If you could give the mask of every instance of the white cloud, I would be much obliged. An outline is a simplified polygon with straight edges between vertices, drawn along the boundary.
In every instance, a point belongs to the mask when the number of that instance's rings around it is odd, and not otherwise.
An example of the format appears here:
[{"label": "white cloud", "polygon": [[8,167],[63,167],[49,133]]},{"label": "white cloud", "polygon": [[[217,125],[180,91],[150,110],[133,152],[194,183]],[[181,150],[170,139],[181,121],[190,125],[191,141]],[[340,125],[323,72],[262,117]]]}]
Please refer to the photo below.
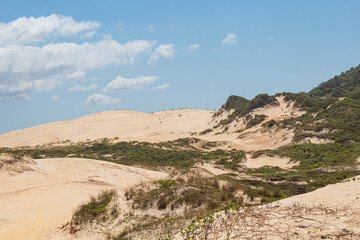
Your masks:
[{"label": "white cloud", "polygon": [[153,25],[149,25],[148,27],[147,25],[147,29],[151,32],[154,32],[155,31],[155,27]]},{"label": "white cloud", "polygon": [[199,48],[199,44],[193,44],[189,46],[188,51],[191,53],[195,51]]},{"label": "white cloud", "polygon": [[238,37],[233,33],[228,33],[224,39],[222,41],[223,46],[225,44],[234,44],[238,42]]},{"label": "white cloud", "polygon": [[84,86],[80,84],[74,86],[68,89],[68,91],[91,91],[96,89],[97,87],[97,83],[93,84],[89,86]]},{"label": "white cloud", "polygon": [[165,83],[167,84],[160,85],[156,87],[152,88],[152,90],[163,90],[169,87],[171,85],[169,83]]},{"label": "white cloud", "polygon": [[157,76],[141,76],[137,78],[127,78],[120,76],[119,75],[116,79],[111,81],[103,90],[103,92],[113,91],[120,90],[137,90],[142,89],[149,85],[154,83],[155,81],[159,79],[159,77]]},{"label": "white cloud", "polygon": [[175,54],[174,45],[175,44],[161,44],[160,46],[155,49],[155,50],[151,55],[148,61],[148,64],[152,63],[157,62],[160,58],[161,57],[168,59],[172,59]]},{"label": "white cloud", "polygon": [[58,95],[54,96],[50,99],[54,100],[58,100],[60,98],[57,96]]},{"label": "white cloud", "polygon": [[103,68],[109,65],[124,65],[133,64],[138,57],[152,48],[153,42],[138,40],[132,41],[122,44],[113,40],[105,40],[97,42],[87,42],[82,44],[70,43],[63,43],[49,44],[42,47],[32,46],[10,46],[0,47],[0,95],[11,92],[27,93],[45,91],[51,90],[58,86],[64,81],[78,79],[83,77],[88,69],[98,69]]},{"label": "white cloud", "polygon": [[[155,62],[162,58],[170,59],[176,54],[172,44],[161,44],[152,52],[156,41],[137,40],[129,41],[123,44],[113,40],[111,36],[105,36],[101,41],[86,41],[81,43],[69,42],[56,42],[55,40],[64,40],[64,37],[91,38],[101,25],[97,22],[87,21],[79,22],[68,16],[51,15],[47,17],[23,17],[8,23],[0,23],[0,101],[9,101],[19,99],[30,99],[29,94],[39,92],[53,90],[67,81],[75,82],[86,77],[92,78],[96,76],[86,76],[89,70],[102,69],[108,66],[128,65],[136,63],[143,55],[150,56],[149,62]],[[75,90],[90,88],[91,90],[95,89],[93,85],[88,87],[76,86]]]},{"label": "white cloud", "polygon": [[85,21],[79,22],[75,21],[72,17],[54,14],[49,16],[45,17],[44,16],[36,18],[32,17],[22,17],[8,23],[0,23],[0,45],[21,44],[27,44],[37,42],[42,42],[47,39],[52,37],[61,36],[68,37],[76,35],[80,33],[84,33],[84,36],[88,35],[89,37],[89,32],[92,33],[102,25],[98,22],[92,21]]},{"label": "white cloud", "polygon": [[88,97],[85,103],[88,104],[93,104],[99,106],[101,106],[113,104],[119,104],[120,102],[121,101],[117,98],[116,98],[99,93],[95,94],[94,94]]}]

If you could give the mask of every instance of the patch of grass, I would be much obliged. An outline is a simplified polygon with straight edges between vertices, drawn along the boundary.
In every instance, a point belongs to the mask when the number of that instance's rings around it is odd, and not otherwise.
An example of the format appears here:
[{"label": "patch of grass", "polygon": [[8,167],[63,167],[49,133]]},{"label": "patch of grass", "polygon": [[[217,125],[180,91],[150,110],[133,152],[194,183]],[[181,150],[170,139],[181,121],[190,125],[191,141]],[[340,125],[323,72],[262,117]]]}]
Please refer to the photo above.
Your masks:
[{"label": "patch of grass", "polygon": [[208,178],[195,175],[190,177],[187,181],[180,180],[175,182],[174,180],[165,180],[155,188],[148,190],[141,188],[132,189],[125,194],[128,200],[133,200],[133,208],[138,209],[157,208],[158,210],[162,210],[168,208],[172,210],[182,207],[184,205],[189,206],[198,212],[210,211],[210,210],[231,204],[238,203],[242,203],[242,199],[236,196],[236,191],[240,185],[229,183],[228,185],[221,187],[218,178]]},{"label": "patch of grass", "polygon": [[106,190],[102,192],[97,196],[98,197],[92,196],[90,201],[89,202],[78,207],[78,209],[74,212],[73,216],[72,221],[75,225],[84,224],[82,223],[92,222],[93,220],[106,212],[107,208],[111,201],[115,198],[117,194],[115,190]]}]

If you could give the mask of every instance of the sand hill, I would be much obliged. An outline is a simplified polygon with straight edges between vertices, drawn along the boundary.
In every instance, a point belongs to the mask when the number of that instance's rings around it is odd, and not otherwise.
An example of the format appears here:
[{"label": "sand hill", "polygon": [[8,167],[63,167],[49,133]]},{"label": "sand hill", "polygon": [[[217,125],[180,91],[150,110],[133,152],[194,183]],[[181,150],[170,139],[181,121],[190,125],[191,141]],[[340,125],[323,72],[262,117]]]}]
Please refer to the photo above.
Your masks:
[{"label": "sand hill", "polygon": [[[165,111],[148,114],[132,111],[111,111],[92,114],[75,120],[50,123],[15,131],[0,135],[0,147],[11,147],[30,146],[32,147],[49,143],[61,143],[66,141],[73,142],[83,142],[106,138],[117,139],[117,141],[132,141],[161,142],[174,140],[180,138],[195,137],[209,141],[222,141],[224,149],[260,150],[267,148],[272,149],[292,142],[293,133],[287,130],[271,131],[263,131],[260,125],[248,129],[244,129],[246,124],[245,118],[238,118],[226,127],[220,127],[215,129],[210,133],[202,135],[196,134],[208,129],[212,129],[223,119],[227,118],[230,112],[224,112],[217,117],[213,117],[215,112],[204,110],[183,109],[185,110],[177,110]],[[293,102],[285,102],[283,97],[277,97],[278,105],[269,105],[262,108],[256,109],[249,114],[253,115],[258,114],[263,114],[267,116],[264,122],[274,119],[278,120],[301,115],[303,112],[293,107]],[[238,130],[244,130],[240,134]]]},{"label": "sand hill", "polygon": [[[165,178],[167,174],[159,172],[121,165],[100,161],[85,159],[43,159],[30,162],[26,160],[15,162],[18,170],[20,165],[29,169],[21,173],[9,175],[9,173],[4,171],[0,172],[0,239],[26,239],[31,240],[44,239],[48,239],[47,235],[63,225],[70,221],[74,210],[82,203],[88,201],[91,194],[95,195],[102,190],[107,189],[115,189],[122,198],[125,191],[131,187],[141,183],[155,180]],[[126,205],[122,205],[122,210],[126,211]],[[125,201],[123,199],[119,199],[120,203]]]}]

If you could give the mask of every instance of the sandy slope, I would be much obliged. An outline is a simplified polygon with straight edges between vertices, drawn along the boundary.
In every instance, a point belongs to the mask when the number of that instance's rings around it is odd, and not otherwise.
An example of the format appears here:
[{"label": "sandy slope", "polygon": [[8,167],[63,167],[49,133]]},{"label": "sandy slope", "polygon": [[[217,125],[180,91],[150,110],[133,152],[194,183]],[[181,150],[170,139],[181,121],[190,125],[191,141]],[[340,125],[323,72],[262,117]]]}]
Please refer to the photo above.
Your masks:
[{"label": "sandy slope", "polygon": [[47,239],[47,234],[66,223],[70,220],[74,209],[80,204],[88,200],[90,195],[95,194],[104,189],[117,189],[119,196],[123,196],[124,191],[137,184],[166,177],[167,174],[143,169],[99,161],[86,159],[47,159],[35,160],[35,163],[28,165],[33,170],[10,176],[7,172],[0,172],[0,239]]},{"label": "sandy slope", "polygon": [[113,138],[117,137],[121,140],[130,140],[155,142],[158,141],[166,141],[189,136],[191,132],[197,132],[207,128],[213,112],[204,110],[194,110],[188,109],[180,110],[166,111],[148,114],[132,111],[111,111],[92,114],[72,121],[56,122],[37,126],[4,134],[0,136],[0,147],[15,147],[27,145],[32,146],[40,145],[51,142],[59,142],[69,140],[73,142],[86,142],[88,139],[93,140],[101,138]]},{"label": "sandy slope", "polygon": [[[286,130],[265,130],[259,125],[252,128],[244,130],[245,126],[245,118],[239,118],[225,128],[225,127],[215,129],[213,132],[203,135],[192,135],[192,133],[198,133],[206,129],[211,129],[231,113],[226,111],[217,117],[213,117],[214,111],[186,109],[179,110],[165,111],[149,114],[132,111],[111,111],[93,114],[77,119],[71,121],[57,122],[45,124],[0,135],[0,147],[8,147],[31,146],[42,145],[48,143],[60,143],[68,140],[72,142],[84,142],[104,138],[116,138],[120,141],[136,141],[159,142],[175,140],[179,138],[194,137],[209,141],[220,141],[225,143],[220,148],[227,149],[240,149],[248,151],[266,149],[273,149],[291,142],[294,134],[290,131]],[[279,105],[270,105],[257,109],[250,113],[251,115],[260,114],[265,114],[267,117],[264,122],[273,119],[277,120],[301,115],[303,112],[297,110],[293,107],[293,103],[284,101],[284,97],[277,97]],[[243,130],[240,134],[238,130]]]},{"label": "sandy slope", "polygon": [[[360,239],[360,176],[349,181],[331,185],[325,187],[308,193],[288,198],[265,206],[253,207],[240,211],[236,214],[221,212],[217,215],[217,220],[212,223],[207,239],[211,240],[234,239],[262,239],[270,240],[293,239],[303,240],[314,239],[347,239],[355,240]],[[180,233],[174,238],[177,240],[184,240]],[[230,236],[235,238],[226,238]]]}]

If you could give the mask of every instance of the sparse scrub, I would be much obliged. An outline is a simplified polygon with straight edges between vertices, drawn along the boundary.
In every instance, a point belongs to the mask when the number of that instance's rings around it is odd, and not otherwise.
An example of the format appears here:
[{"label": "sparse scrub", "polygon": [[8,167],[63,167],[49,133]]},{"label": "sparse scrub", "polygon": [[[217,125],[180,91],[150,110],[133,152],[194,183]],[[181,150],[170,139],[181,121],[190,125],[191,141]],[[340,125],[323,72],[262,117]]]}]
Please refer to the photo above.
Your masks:
[{"label": "sparse scrub", "polygon": [[[332,222],[341,217],[346,217],[352,215],[348,208],[337,208],[325,207],[322,205],[316,205],[310,206],[303,204],[295,203],[292,205],[283,206],[279,205],[269,205],[254,207],[246,206],[242,208],[235,208],[210,214],[204,217],[197,218],[180,233],[184,240],[188,240],[223,239],[227,240],[234,239],[272,239],[276,238],[285,239],[317,239],[334,238],[353,239],[354,232],[335,226],[338,231],[337,236],[319,231],[310,232],[306,229],[312,228],[317,229],[323,229],[334,228]],[[307,224],[303,220],[308,219]],[[301,231],[302,227],[307,231]],[[299,222],[303,222],[299,227]]]},{"label": "sparse scrub", "polygon": [[267,115],[259,114],[261,115],[256,114],[255,116],[248,121],[246,125],[246,129],[250,128],[259,124],[265,120],[266,116]]},{"label": "sparse scrub", "polygon": [[213,131],[213,129],[207,129],[201,132],[200,131],[200,135],[204,135]]},{"label": "sparse scrub", "polygon": [[[79,206],[77,210],[74,213],[71,222],[74,225],[78,225],[86,223],[91,222],[97,218],[104,215],[107,211],[110,202],[116,198],[117,194],[115,190],[105,190],[98,194],[96,198],[95,196],[91,196],[91,198],[89,202],[85,204]],[[109,213],[111,216],[116,217],[117,215],[117,209],[113,207]]]}]

